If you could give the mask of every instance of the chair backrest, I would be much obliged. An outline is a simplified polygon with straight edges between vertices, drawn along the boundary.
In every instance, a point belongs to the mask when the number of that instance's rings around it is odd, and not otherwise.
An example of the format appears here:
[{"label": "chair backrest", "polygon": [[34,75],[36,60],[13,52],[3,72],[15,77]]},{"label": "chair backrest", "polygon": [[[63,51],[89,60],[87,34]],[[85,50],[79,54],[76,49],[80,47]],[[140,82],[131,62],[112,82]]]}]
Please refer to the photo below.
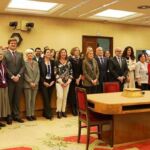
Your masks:
[{"label": "chair backrest", "polygon": [[83,112],[81,113],[85,112],[86,114],[87,110],[87,104],[88,106],[87,101],[87,94],[85,89],[83,88],[76,87],[75,91],[76,89],[76,95],[78,106],[78,108],[79,112]]},{"label": "chair backrest", "polygon": [[103,92],[106,93],[116,92],[120,92],[120,86],[119,82],[104,82],[103,85]]}]

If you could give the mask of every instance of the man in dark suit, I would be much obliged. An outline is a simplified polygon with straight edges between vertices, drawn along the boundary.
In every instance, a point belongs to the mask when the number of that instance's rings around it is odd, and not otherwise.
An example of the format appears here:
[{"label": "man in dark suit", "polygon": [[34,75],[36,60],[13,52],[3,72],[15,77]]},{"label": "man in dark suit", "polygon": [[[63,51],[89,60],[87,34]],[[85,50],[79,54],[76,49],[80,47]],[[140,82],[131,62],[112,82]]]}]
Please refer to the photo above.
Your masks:
[{"label": "man in dark suit", "polygon": [[24,66],[23,54],[19,52],[16,51],[17,47],[17,40],[14,38],[10,38],[8,41],[8,50],[5,52],[4,57],[4,62],[5,62],[8,74],[8,92],[10,104],[11,112],[12,116],[11,116],[8,118],[10,122],[12,122],[12,118],[16,121],[21,123],[24,122],[20,117],[19,114],[19,102],[22,91],[23,85],[23,80]]},{"label": "man in dark suit", "polygon": [[34,55],[33,60],[37,61],[38,63],[42,61],[42,56],[41,58],[42,52],[40,47],[36,47],[38,48],[35,48],[35,57]]},{"label": "man in dark suit", "polygon": [[97,62],[99,70],[99,85],[98,90],[99,88],[98,93],[100,92],[103,92],[103,82],[106,82],[107,81],[107,77],[108,63],[108,59],[105,57],[103,57],[104,52],[103,51],[102,47],[98,47],[97,49],[96,47],[96,54],[95,58]]},{"label": "man in dark suit", "polygon": [[122,53],[122,50],[120,48],[116,48],[115,51],[115,55],[117,56],[115,56],[109,60],[109,68],[111,77],[111,81],[118,81],[120,84],[120,89],[122,92],[124,84],[124,83],[127,78],[128,70],[128,68],[127,63],[125,58],[121,57]]}]

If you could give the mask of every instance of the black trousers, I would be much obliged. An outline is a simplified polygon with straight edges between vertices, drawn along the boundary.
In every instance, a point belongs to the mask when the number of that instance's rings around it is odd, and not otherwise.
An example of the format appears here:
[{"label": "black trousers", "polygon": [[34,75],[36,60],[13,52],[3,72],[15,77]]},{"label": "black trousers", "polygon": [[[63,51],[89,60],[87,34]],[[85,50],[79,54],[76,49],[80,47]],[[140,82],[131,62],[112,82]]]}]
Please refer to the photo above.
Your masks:
[{"label": "black trousers", "polygon": [[76,97],[75,88],[77,87],[81,87],[81,83],[79,86],[77,85],[76,84],[74,80],[73,80],[70,85],[68,96],[68,98],[67,98],[71,107],[72,113],[74,114],[78,112],[77,100]]},{"label": "black trousers", "polygon": [[140,87],[136,81],[136,88],[140,88],[142,90],[149,90],[149,85],[147,84],[142,83]]},{"label": "black trousers", "polygon": [[54,88],[54,84],[53,86],[49,87],[42,86],[41,89],[42,94],[43,98],[43,116],[46,117],[52,117],[51,102],[51,96]]}]

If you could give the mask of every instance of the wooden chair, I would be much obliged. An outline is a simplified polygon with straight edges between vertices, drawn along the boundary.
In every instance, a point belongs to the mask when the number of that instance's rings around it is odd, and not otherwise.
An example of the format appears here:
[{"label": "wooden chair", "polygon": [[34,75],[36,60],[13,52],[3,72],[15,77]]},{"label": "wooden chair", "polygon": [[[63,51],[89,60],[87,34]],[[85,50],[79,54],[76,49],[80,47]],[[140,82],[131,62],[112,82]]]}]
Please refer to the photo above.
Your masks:
[{"label": "wooden chair", "polygon": [[[112,131],[113,130],[112,123],[112,116],[110,115],[104,115],[94,112],[88,107],[87,94],[85,89],[77,87],[76,89],[76,93],[78,105],[78,109],[79,113],[78,116],[78,141],[76,142],[80,143],[81,129],[83,128],[87,128],[87,135],[86,150],[88,150],[90,137],[90,134],[97,134],[99,139],[101,139],[100,138],[102,134],[102,126],[105,124],[109,124]],[[97,126],[97,131],[94,132],[90,131],[90,127],[92,127],[93,126]],[[110,143],[111,146],[113,146],[113,135],[111,131]],[[85,125],[81,124],[84,123]]]},{"label": "wooden chair", "polygon": [[119,82],[104,82],[103,85],[103,93],[107,93],[116,92],[120,92],[120,86]]}]

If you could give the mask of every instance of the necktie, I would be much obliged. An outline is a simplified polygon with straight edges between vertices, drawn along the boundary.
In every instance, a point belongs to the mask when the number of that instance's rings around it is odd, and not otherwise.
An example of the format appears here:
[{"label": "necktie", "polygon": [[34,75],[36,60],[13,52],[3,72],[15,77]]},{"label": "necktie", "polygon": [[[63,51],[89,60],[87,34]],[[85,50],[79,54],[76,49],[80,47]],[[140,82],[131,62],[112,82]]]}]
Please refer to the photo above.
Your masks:
[{"label": "necktie", "polygon": [[15,52],[11,52],[13,53],[13,61],[16,66],[16,56]]},{"label": "necktie", "polygon": [[100,59],[101,64],[105,63],[104,62],[103,58],[101,56]]},{"label": "necktie", "polygon": [[122,64],[121,59],[122,58],[118,57],[118,61],[121,68],[122,66]]}]

